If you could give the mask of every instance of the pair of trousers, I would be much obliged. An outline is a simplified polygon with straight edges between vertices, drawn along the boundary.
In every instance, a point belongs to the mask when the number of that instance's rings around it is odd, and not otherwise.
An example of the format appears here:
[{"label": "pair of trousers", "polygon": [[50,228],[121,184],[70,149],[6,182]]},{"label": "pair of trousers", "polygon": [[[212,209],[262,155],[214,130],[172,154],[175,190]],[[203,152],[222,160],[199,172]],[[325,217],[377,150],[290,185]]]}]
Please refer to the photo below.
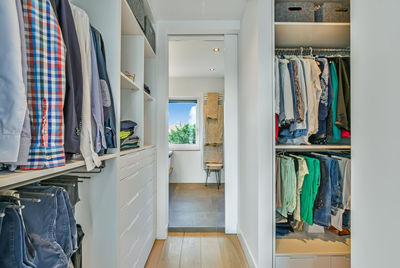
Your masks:
[{"label": "pair of trousers", "polygon": [[9,268],[36,268],[35,261],[35,251],[25,230],[22,218],[18,210],[13,208],[7,208],[3,210],[5,214],[2,220],[2,226],[0,234],[0,251],[2,255],[0,259],[0,267]]},{"label": "pair of trousers", "polygon": [[[77,242],[76,223],[73,217],[72,208],[69,201],[68,195],[64,188],[53,186],[32,186],[24,188],[28,191],[54,194],[54,197],[41,197],[41,203],[23,202],[26,208],[22,211],[26,227],[32,238],[32,241],[38,254],[37,263],[38,267],[49,268],[67,268],[69,264],[69,259],[73,253],[77,248]],[[40,221],[37,220],[39,217]]]}]

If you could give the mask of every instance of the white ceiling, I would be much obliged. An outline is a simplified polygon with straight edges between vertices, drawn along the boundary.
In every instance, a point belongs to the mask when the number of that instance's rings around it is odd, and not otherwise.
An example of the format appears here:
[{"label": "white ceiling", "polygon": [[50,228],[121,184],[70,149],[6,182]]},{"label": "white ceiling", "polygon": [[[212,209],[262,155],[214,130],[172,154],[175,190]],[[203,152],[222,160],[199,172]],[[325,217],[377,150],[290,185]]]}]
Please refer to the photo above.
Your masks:
[{"label": "white ceiling", "polygon": [[245,6],[246,0],[148,0],[150,6],[153,12],[154,17],[158,20],[240,20]]},{"label": "white ceiling", "polygon": [[[191,40],[186,40],[182,41],[169,41],[169,77],[224,77],[224,41],[213,41]],[[215,48],[220,48],[220,52],[216,53],[212,50]],[[210,71],[210,68],[215,68],[215,71]]]}]

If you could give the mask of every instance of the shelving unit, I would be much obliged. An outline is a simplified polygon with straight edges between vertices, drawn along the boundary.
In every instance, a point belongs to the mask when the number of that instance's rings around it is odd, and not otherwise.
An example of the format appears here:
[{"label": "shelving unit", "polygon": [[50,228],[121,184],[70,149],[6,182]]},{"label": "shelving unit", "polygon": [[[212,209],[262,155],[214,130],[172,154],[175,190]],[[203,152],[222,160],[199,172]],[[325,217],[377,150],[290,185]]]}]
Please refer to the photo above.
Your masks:
[{"label": "shelving unit", "polygon": [[155,53],[149,43],[145,37],[144,33],[136,19],[129,6],[126,0],[121,0],[121,8],[122,22],[121,31],[122,35],[140,35],[144,37],[145,43],[145,57],[155,57]]},{"label": "shelving unit", "polygon": [[129,89],[135,91],[140,90],[140,87],[133,81],[123,73],[121,71],[121,89]]},{"label": "shelving unit", "polygon": [[305,47],[310,46],[314,47],[327,48],[331,47],[340,48],[347,48],[350,44],[350,23],[313,23],[291,22],[275,22],[275,43],[276,47]]},{"label": "shelving unit", "polygon": [[[324,234],[308,234],[306,231],[291,233],[283,237],[275,237],[274,244],[274,249],[275,267],[280,268],[305,267],[349,267],[350,262],[351,242],[350,237],[342,238],[326,230]],[[350,23],[330,23],[296,22],[275,22],[275,48],[305,48],[309,47],[316,48],[342,48],[346,49],[350,47]],[[339,152],[351,152],[351,145],[345,144],[305,145],[282,145],[278,144],[274,146],[276,154],[284,152],[330,152],[334,151]]]}]

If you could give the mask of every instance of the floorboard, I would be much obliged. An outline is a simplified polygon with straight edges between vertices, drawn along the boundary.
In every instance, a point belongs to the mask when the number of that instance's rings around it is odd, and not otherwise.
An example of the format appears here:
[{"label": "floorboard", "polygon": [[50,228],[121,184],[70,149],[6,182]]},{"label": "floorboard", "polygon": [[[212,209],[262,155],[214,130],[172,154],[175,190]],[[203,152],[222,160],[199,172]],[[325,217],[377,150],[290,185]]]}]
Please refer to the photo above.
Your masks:
[{"label": "floorboard", "polygon": [[219,268],[248,268],[247,262],[239,241],[236,235],[227,235],[223,233],[197,233],[170,233],[167,240],[160,240],[156,241],[145,267],[148,268]]}]

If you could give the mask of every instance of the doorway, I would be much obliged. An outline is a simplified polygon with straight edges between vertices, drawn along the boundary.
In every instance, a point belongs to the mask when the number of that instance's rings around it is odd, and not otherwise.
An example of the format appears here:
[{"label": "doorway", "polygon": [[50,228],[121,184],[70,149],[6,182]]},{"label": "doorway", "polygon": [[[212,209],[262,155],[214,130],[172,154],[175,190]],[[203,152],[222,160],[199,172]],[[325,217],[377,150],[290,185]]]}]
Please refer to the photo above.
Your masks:
[{"label": "doorway", "polygon": [[[169,169],[169,219],[168,228],[170,232],[225,232],[225,193],[223,115],[224,101],[225,73],[224,40],[222,36],[190,38],[181,36],[170,38],[169,43],[169,92],[168,113]],[[215,119],[211,119],[206,115],[213,102],[208,105],[208,96],[217,98]],[[214,144],[210,148],[210,135],[219,135],[219,139],[213,140]],[[218,123],[222,128],[210,130],[210,124]]]}]

